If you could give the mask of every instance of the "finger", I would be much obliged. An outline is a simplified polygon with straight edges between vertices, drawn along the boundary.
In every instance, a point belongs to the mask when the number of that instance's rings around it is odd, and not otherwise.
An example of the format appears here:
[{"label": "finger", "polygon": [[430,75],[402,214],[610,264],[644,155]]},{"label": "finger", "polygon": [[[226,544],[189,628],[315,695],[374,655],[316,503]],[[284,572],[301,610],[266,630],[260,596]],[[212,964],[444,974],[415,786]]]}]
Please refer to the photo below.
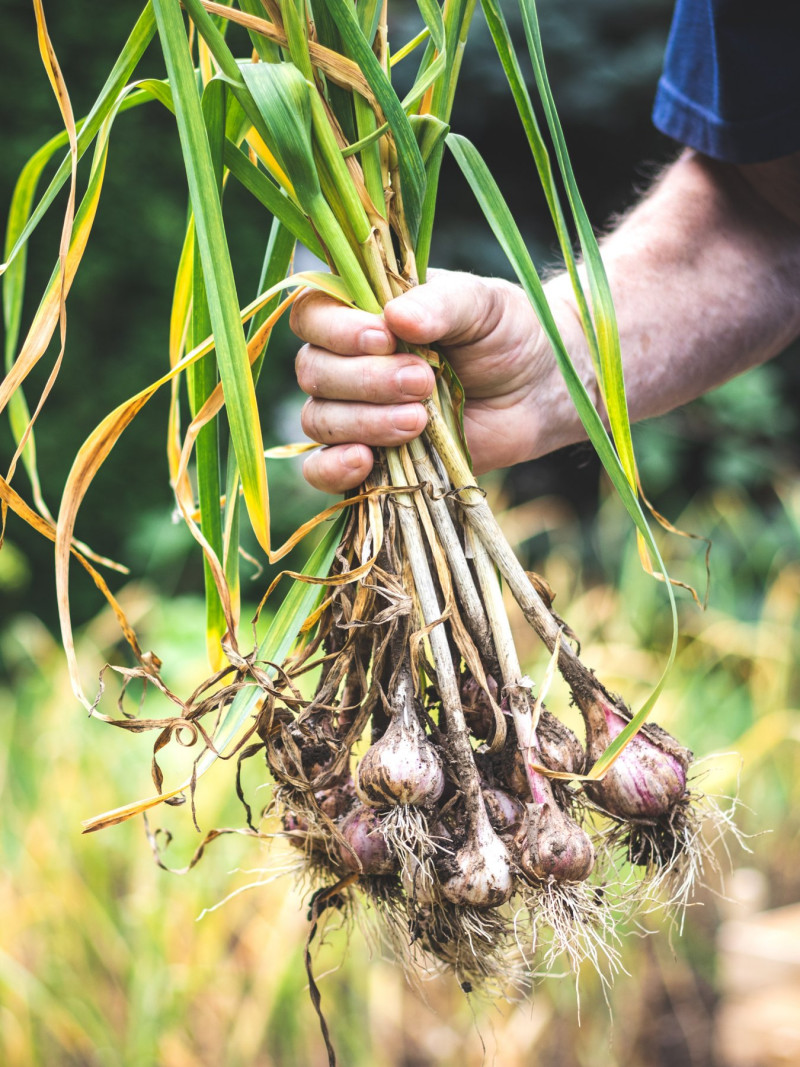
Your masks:
[{"label": "finger", "polygon": [[387,406],[310,398],[301,411],[301,423],[304,431],[308,437],[323,444],[363,443],[369,445],[394,446],[406,443],[420,434],[425,427],[427,420],[425,409],[421,403],[412,403]]},{"label": "finger", "polygon": [[429,344],[438,341],[445,345],[466,344],[474,343],[495,330],[501,321],[507,301],[507,284],[500,280],[484,279],[464,273],[439,271],[425,284],[411,289],[389,302],[384,309],[385,320],[391,331],[398,337],[415,344]]},{"label": "finger", "polygon": [[360,485],[371,471],[374,460],[373,452],[365,445],[351,444],[330,447],[314,452],[305,459],[303,466],[303,475],[311,486],[322,491],[338,494]]},{"label": "finger", "polygon": [[290,327],[303,340],[312,344],[341,354],[386,355],[395,351],[396,340],[381,317],[348,307],[317,291],[307,291],[293,303],[290,318]]},{"label": "finger", "polygon": [[296,360],[296,376],[301,389],[312,397],[334,400],[350,400],[378,404],[392,404],[424,399],[431,394],[435,383],[433,369],[421,358],[406,354],[390,356],[343,356],[306,344],[299,351]]}]

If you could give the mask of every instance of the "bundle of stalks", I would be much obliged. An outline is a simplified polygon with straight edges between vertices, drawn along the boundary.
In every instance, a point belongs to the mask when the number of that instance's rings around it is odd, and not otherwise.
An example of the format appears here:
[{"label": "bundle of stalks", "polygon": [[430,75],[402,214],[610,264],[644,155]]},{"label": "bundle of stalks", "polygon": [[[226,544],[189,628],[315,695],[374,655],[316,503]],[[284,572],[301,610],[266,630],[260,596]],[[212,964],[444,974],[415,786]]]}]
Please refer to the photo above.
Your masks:
[{"label": "bundle of stalks", "polygon": [[[604,833],[594,815],[602,803],[616,845],[621,824],[628,827],[627,858],[647,865],[655,877],[682,859],[681,821],[689,803],[685,774],[690,756],[662,731],[655,731],[660,745],[639,735],[587,798],[567,786],[590,768],[590,756],[571,730],[533,698],[533,682],[521,671],[497,575],[502,573],[528,619],[549,647],[587,723],[587,737],[599,743],[591,727],[599,715],[623,718],[628,712],[581,662],[553,614],[510,551],[484,499],[477,492],[464,506],[458,464],[448,478],[447,464],[431,442],[439,422],[432,415],[433,432],[411,446],[405,464],[401,452],[384,454],[376,467],[375,486],[382,487],[379,528],[353,517],[339,550],[338,581],[358,565],[373,539],[381,541],[375,564],[357,584],[336,584],[321,621],[319,644],[304,650],[302,659],[321,652],[322,673],[314,696],[296,716],[276,719],[274,698],[261,714],[261,732],[287,837],[300,849],[318,887],[344,884],[363,893],[386,923],[394,947],[411,966],[420,966],[419,950],[453,969],[468,987],[514,977],[522,956],[530,968],[536,940],[552,941],[549,963],[566,952],[576,970],[588,957],[610,973],[616,965],[615,928],[628,903],[611,864],[596,870],[596,837]],[[639,779],[629,788],[624,769],[629,762]],[[291,660],[283,669],[292,675],[301,665]]]},{"label": "bundle of stalks", "polygon": [[[461,386],[440,353],[418,350],[437,372],[425,433],[406,447],[381,449],[370,481],[275,550],[270,544],[266,468],[254,392],[273,323],[298,292],[310,285],[371,313],[425,279],[439,169],[446,144],[452,150],[536,310],[584,424],[639,532],[643,556],[662,578],[666,573],[639,503],[613,310],[599,254],[577,192],[546,77],[533,2],[521,3],[533,67],[583,257],[591,300],[585,297],[555,179],[500,9],[493,0],[482,3],[527,133],[575,291],[614,442],[569,361],[532,262],[498,190],[472,145],[449,132],[449,118],[474,1],[420,2],[424,32],[391,55],[385,2],[377,0],[242,0],[238,7],[188,0],[189,38],[177,0],[148,3],[96,107],[79,129],[64,108],[71,153],[33,215],[30,176],[15,202],[8,266],[92,138],[98,142],[86,201],[68,218],[66,251],[39,315],[3,389],[17,404],[19,453],[32,472],[32,426],[18,388],[53,334],[93,219],[111,123],[124,106],[159,100],[176,113],[194,211],[176,285],[171,371],[106,417],[80,452],[69,478],[57,522],[27,506],[4,479],[3,503],[55,541],[62,624],[76,694],[94,714],[130,731],[157,730],[156,752],[172,739],[202,746],[190,780],[166,791],[154,760],[156,795],[88,821],[87,831],[108,826],[167,801],[176,804],[218,757],[265,755],[284,829],[315,889],[314,915],[364,896],[388,938],[412,970],[438,964],[455,971],[464,986],[529,982],[537,947],[548,964],[565,952],[576,970],[587,957],[610,973],[617,967],[615,936],[631,887],[614,890],[620,858],[659,881],[676,878],[682,900],[703,848],[686,782],[692,754],[646,720],[664,681],[635,715],[580,661],[575,637],[552,609],[548,588],[518,562],[472,473],[460,422]],[[215,673],[186,701],[166,689],[157,657],[142,651],[86,548],[73,539],[75,517],[87,486],[126,425],[161,385],[187,374],[193,420],[179,445],[177,392],[173,393],[169,454],[177,505],[206,556],[208,641]],[[70,552],[91,572],[114,606],[139,666],[117,670],[156,685],[179,710],[171,719],[111,718],[84,696],[72,644],[67,581]],[[259,649],[247,655],[238,648],[238,540],[241,498],[266,558],[277,561],[310,529],[338,513],[281,605]],[[223,185],[234,177],[274,213],[274,221],[257,300],[242,312],[235,294],[220,207]],[[550,654],[550,672],[560,672],[586,724],[585,744],[543,705],[547,676],[537,689],[523,671],[505,610],[501,582]],[[169,81],[125,84],[156,28],[164,53]],[[419,45],[425,46],[413,88],[402,102],[391,85],[391,70]],[[297,240],[326,262],[330,273],[290,274]],[[224,37],[233,22],[247,28],[254,53],[237,61]],[[224,465],[213,420],[227,416],[232,447]],[[318,666],[320,677],[311,699],[299,690],[302,676]],[[48,68],[68,101],[51,48]],[[186,473],[194,452],[197,468],[196,493]],[[6,306],[19,319],[18,287]],[[254,317],[246,344],[241,325]]]}]

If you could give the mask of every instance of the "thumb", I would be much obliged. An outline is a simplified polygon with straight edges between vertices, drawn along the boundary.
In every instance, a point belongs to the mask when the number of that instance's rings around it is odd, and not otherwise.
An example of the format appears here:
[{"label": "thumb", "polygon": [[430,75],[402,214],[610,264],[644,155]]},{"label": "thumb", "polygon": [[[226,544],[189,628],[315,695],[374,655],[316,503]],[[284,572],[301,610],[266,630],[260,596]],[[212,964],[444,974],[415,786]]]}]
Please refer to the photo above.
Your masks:
[{"label": "thumb", "polygon": [[399,338],[415,344],[428,344],[439,342],[445,345],[473,344],[485,337],[499,326],[505,304],[504,282],[481,278],[467,273],[441,270],[431,274],[431,279],[426,283],[413,288],[387,303],[384,309],[384,318],[389,329]]}]

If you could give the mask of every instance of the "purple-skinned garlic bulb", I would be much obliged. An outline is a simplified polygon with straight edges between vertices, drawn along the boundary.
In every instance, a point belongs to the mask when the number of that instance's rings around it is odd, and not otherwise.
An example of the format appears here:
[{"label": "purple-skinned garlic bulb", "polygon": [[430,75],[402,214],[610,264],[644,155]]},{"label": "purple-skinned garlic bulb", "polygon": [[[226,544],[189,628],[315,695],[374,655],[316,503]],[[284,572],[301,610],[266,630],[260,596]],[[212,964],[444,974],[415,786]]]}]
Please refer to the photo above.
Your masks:
[{"label": "purple-skinned garlic bulb", "polygon": [[345,782],[315,793],[315,798],[322,812],[329,818],[334,820],[344,815],[355,802],[355,792],[353,780],[348,778]]},{"label": "purple-skinned garlic bulb", "polygon": [[369,875],[384,875],[393,873],[397,865],[381,829],[381,817],[375,809],[358,803],[343,820],[339,826],[339,831],[343,839],[338,845],[340,858],[344,867],[357,873]]},{"label": "purple-skinned garlic bulb", "polygon": [[377,807],[390,807],[398,805],[422,806],[435,803],[442,795],[445,783],[441,755],[427,737],[419,722],[414,705],[413,685],[409,671],[402,671],[395,690],[393,714],[385,733],[367,752],[359,763],[356,774],[356,792],[363,803]]},{"label": "purple-skinned garlic bulb", "polygon": [[542,707],[536,729],[536,734],[541,762],[547,769],[573,774],[583,773],[586,761],[586,754],[581,743],[572,730],[546,709]]},{"label": "purple-skinned garlic bulb", "polygon": [[514,836],[519,830],[527,818],[525,805],[519,800],[506,791],[493,786],[484,786],[481,791],[489,819],[492,827],[501,839]]},{"label": "purple-skinned garlic bulb", "polygon": [[553,879],[560,882],[584,881],[592,871],[595,860],[595,851],[589,836],[559,804],[550,779],[534,769],[533,763],[543,764],[542,753],[535,735],[528,756],[522,760],[532,803],[527,806],[528,815],[527,834],[523,836],[517,858],[520,868],[532,879]]},{"label": "purple-skinned garlic bulb", "polygon": [[548,801],[528,805],[528,834],[518,858],[519,865],[528,876],[534,879],[553,879],[559,882],[578,882],[586,879],[594,868],[595,856],[594,848],[586,832],[571,819],[552,797]]},{"label": "purple-skinned garlic bulb", "polygon": [[[629,742],[601,780],[588,786],[589,794],[611,814],[627,819],[655,820],[668,815],[685,796],[687,788],[687,772],[693,755],[660,727],[647,724]],[[596,761],[607,747],[621,732],[630,721],[609,701],[601,700],[587,717],[587,748],[591,760]]]},{"label": "purple-skinned garlic bulb", "polygon": [[498,686],[496,681],[492,676],[487,676],[488,694],[471,674],[462,680],[460,691],[465,721],[472,735],[479,739],[486,739],[492,737],[496,728],[494,708],[491,701],[496,701],[498,693]]}]

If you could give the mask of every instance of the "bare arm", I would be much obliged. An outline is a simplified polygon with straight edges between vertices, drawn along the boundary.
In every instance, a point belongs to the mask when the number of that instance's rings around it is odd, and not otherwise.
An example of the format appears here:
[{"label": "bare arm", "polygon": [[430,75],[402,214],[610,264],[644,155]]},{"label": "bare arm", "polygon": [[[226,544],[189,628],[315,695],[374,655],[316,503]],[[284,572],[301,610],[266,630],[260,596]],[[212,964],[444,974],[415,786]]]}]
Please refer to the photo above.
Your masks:
[{"label": "bare arm", "polygon": [[[666,412],[781,351],[800,331],[800,155],[745,168],[719,163],[686,151],[601,246],[617,308],[631,415],[637,419]],[[431,372],[417,358],[403,353],[401,338],[413,343],[440,343],[461,378],[467,395],[466,428],[477,472],[532,458],[582,438],[583,432],[532,311],[521,291],[507,283],[442,272],[432,282],[389,303],[382,319],[338,307],[316,294],[297,302],[292,320],[296,332],[310,342],[298,353],[298,380],[311,397],[304,410],[304,428],[311,437],[333,446],[308,458],[305,475],[316,486],[338,492],[363,480],[373,459],[367,445],[403,443],[424,428],[424,410],[420,402],[434,384]],[[591,367],[566,277],[559,276],[547,284],[555,316],[581,377],[593,388]]]},{"label": "bare arm", "polygon": [[620,326],[622,350],[632,418],[636,420],[668,411],[781,352],[800,330],[800,155],[749,168],[723,164],[687,151],[603,244],[603,257],[609,274]]}]

